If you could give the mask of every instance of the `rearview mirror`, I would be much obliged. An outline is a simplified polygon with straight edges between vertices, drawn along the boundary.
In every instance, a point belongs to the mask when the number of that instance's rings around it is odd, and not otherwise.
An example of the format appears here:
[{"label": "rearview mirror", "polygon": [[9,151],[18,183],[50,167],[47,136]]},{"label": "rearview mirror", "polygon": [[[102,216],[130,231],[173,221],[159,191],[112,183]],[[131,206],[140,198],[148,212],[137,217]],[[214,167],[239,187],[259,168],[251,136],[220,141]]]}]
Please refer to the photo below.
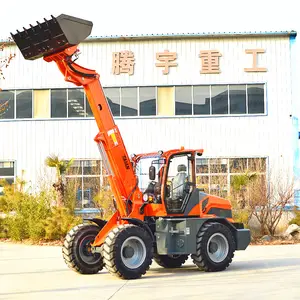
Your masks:
[{"label": "rearview mirror", "polygon": [[155,180],[156,176],[156,170],[155,165],[154,167],[153,165],[149,167],[149,179],[151,180]]}]

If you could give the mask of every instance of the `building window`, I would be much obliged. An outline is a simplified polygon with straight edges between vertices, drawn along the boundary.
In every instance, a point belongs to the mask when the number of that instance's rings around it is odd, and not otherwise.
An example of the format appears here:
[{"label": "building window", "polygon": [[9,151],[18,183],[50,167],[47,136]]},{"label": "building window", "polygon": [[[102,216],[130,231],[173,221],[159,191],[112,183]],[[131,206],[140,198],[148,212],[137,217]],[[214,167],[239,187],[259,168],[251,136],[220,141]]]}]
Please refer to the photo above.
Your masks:
[{"label": "building window", "polygon": [[83,89],[68,89],[68,113],[68,117],[70,118],[74,118],[85,117],[84,100],[85,96],[84,91]]},{"label": "building window", "polygon": [[247,110],[246,109],[246,85],[230,85],[229,88],[229,92],[230,110],[230,114],[246,114]]},{"label": "building window", "polygon": [[230,168],[231,173],[244,173],[246,171],[247,167],[247,158],[234,158],[229,160]]},{"label": "building window", "polygon": [[212,110],[211,110],[213,115],[216,114],[228,114],[228,86],[216,85],[215,86],[211,86],[211,102]]},{"label": "building window", "polygon": [[119,117],[120,115],[120,88],[103,88],[105,95],[108,102],[113,115]]},{"label": "building window", "polygon": [[175,87],[175,114],[178,115],[192,115],[192,86],[179,86]]},{"label": "building window", "polygon": [[52,90],[51,91],[51,118],[66,118],[67,116],[67,90],[65,89],[54,89]]},{"label": "building window", "polygon": [[14,111],[15,95],[15,91],[0,91],[0,119],[14,119]]},{"label": "building window", "polygon": [[84,89],[73,88],[71,89],[52,89],[50,97],[51,97],[51,118],[76,118],[93,117],[91,109],[88,101],[85,94]]},{"label": "building window", "polygon": [[[159,116],[192,116],[237,115],[265,114],[265,84],[234,84],[232,85],[203,85],[151,87],[116,87],[102,88],[114,117]],[[72,88],[68,89],[0,91],[0,119],[47,118],[78,118],[93,117],[89,102],[82,88]]]},{"label": "building window", "polygon": [[230,192],[230,186],[233,176],[244,174],[248,170],[252,172],[256,172],[260,176],[265,176],[266,172],[266,157],[258,158],[245,158],[241,157],[239,158],[197,158],[196,165],[196,181],[197,187],[207,193],[216,195],[222,197],[227,197]]},{"label": "building window", "polygon": [[102,164],[102,160],[74,160],[66,175],[67,186],[75,193],[76,203],[76,208],[80,208],[97,207],[93,200],[94,198],[100,190],[101,187],[108,187],[108,182],[105,171]]},{"label": "building window", "polygon": [[209,115],[210,113],[210,86],[193,86],[193,109],[194,115]]},{"label": "building window", "polygon": [[249,85],[247,86],[248,104],[248,113],[251,114],[255,114],[264,113],[264,85]]},{"label": "building window", "polygon": [[129,88],[121,88],[121,116],[137,116],[138,114],[137,89],[136,87],[131,87]]},{"label": "building window", "polygon": [[3,195],[3,181],[8,182],[6,183],[10,184],[14,183],[15,177],[15,163],[12,161],[0,161],[0,195]]},{"label": "building window", "polygon": [[140,116],[155,116],[156,114],[156,87],[140,87],[139,90],[139,104]]},{"label": "building window", "polygon": [[16,118],[32,118],[32,99],[33,97],[32,90],[19,90],[17,91],[16,92]]}]

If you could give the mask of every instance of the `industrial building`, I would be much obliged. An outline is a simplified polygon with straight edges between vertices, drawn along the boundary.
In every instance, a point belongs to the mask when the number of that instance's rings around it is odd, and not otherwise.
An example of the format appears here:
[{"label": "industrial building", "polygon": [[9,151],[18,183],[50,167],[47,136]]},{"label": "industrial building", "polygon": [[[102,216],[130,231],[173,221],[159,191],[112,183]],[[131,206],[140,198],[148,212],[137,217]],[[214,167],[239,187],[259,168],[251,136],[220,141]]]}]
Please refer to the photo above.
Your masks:
[{"label": "industrial building", "polygon": [[[295,180],[295,192],[298,193],[299,162],[297,84],[295,76],[295,50],[296,32],[291,31],[275,32],[210,33],[126,36],[112,36],[90,37],[78,47],[81,52],[76,63],[97,71],[116,122],[121,132],[129,154],[171,149],[180,147],[204,149],[204,154],[197,162],[197,185],[209,192],[219,191],[221,195],[226,197],[230,191],[230,181],[233,176],[241,173],[247,169],[259,171],[265,177],[270,171]],[[78,201],[85,199],[88,203],[105,183],[105,174],[97,147],[93,139],[97,133],[97,127],[83,89],[66,82],[54,63],[47,63],[41,59],[27,62],[12,43],[4,55],[12,51],[17,54],[5,71],[5,80],[0,80],[0,128],[1,136],[0,159],[0,178],[5,178],[10,182],[22,175],[34,191],[45,180],[51,180],[51,173],[44,163],[46,157],[54,153],[67,160],[75,160],[66,177],[67,180],[76,182],[78,187]],[[295,197],[294,201],[300,205],[300,201]]]}]

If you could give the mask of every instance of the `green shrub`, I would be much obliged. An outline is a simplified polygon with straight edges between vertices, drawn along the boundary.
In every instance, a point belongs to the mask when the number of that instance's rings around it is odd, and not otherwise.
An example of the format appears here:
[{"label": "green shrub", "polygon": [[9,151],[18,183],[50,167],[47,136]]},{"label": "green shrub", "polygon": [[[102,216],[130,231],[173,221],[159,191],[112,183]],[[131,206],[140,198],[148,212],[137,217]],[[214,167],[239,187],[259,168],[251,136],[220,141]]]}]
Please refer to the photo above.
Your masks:
[{"label": "green shrub", "polygon": [[57,240],[62,238],[66,235],[68,231],[76,225],[82,223],[82,219],[81,217],[77,217],[73,214],[72,214],[68,208],[60,207],[55,207],[54,209],[53,207],[52,215],[48,217],[45,221],[45,238],[48,240]]},{"label": "green shrub", "polygon": [[71,192],[67,203],[68,207],[57,207],[51,208],[51,203],[54,198],[55,200],[55,191],[52,189],[45,189],[41,191],[36,195],[32,195],[26,192],[18,190],[17,185],[10,185],[4,182],[1,183],[4,188],[4,194],[0,198],[0,211],[5,213],[6,217],[4,219],[0,218],[0,238],[11,238],[12,240],[21,241],[25,239],[29,239],[36,241],[46,239],[53,240],[60,239],[65,236],[68,231],[77,224],[82,223],[82,219],[74,215],[74,199]]},{"label": "green shrub", "polygon": [[74,211],[76,204],[76,192],[78,187],[75,185],[78,183],[70,181],[72,182],[67,182],[66,187],[65,185],[64,202],[64,207],[68,208],[70,211]]},{"label": "green shrub", "polygon": [[28,224],[24,216],[20,215],[17,215],[13,216],[8,216],[5,221],[6,221],[7,226],[8,230],[8,237],[16,241],[20,241],[29,237],[28,230]]},{"label": "green shrub", "polygon": [[37,240],[43,238],[45,235],[45,231],[43,222],[51,213],[50,206],[45,199],[42,199],[28,195],[23,195],[16,199],[13,211],[15,213],[6,217],[6,221],[8,228],[9,236],[14,240],[21,240],[29,238],[33,240]]},{"label": "green shrub", "polygon": [[3,188],[3,195],[0,196],[0,212],[2,212],[6,213],[11,211],[14,209],[15,201],[15,190],[14,185],[12,185],[8,184],[6,180],[0,180],[0,186],[4,187]]},{"label": "green shrub", "polygon": [[295,216],[289,223],[289,225],[294,224],[298,225],[299,227],[300,225],[300,211],[295,208],[294,210]]},{"label": "green shrub", "polygon": [[45,234],[43,221],[51,214],[50,204],[51,196],[47,191],[43,191],[37,195],[31,195],[25,192],[21,192],[13,185],[4,184],[4,195],[0,197],[0,210],[8,214],[7,215],[4,221],[7,229],[7,234],[11,239],[19,241],[29,238],[33,240],[37,240],[43,238]]},{"label": "green shrub", "polygon": [[114,213],[115,211],[115,207],[113,201],[113,194],[111,190],[102,188],[94,198],[95,199],[93,199],[97,206],[101,209],[102,213],[102,216],[104,220],[108,220]]},{"label": "green shrub", "polygon": [[30,213],[28,217],[29,217],[28,222],[28,230],[29,238],[33,240],[38,240],[44,238],[45,234],[45,229],[44,222],[47,217],[51,216],[52,213],[50,208],[50,204],[46,196],[46,198],[42,197],[44,196],[39,195],[39,197],[34,199],[31,204],[30,207],[34,213]]},{"label": "green shrub", "polygon": [[6,218],[1,218],[0,216],[0,238],[7,238],[9,237],[8,232],[8,226]]},{"label": "green shrub", "polygon": [[248,228],[249,218],[250,220],[250,214],[248,210],[246,209],[233,209],[233,218],[234,222],[236,222],[243,223],[246,228]]}]

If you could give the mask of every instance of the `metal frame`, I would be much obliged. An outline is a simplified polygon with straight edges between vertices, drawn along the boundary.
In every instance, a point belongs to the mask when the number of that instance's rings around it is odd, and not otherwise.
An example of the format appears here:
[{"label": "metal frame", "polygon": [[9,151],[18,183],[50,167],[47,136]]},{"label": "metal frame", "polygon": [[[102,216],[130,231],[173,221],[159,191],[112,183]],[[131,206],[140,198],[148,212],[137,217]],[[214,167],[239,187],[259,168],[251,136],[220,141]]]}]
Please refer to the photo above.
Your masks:
[{"label": "metal frame", "polygon": [[[100,186],[104,185],[103,184],[103,178],[105,177],[103,174],[103,167],[102,160],[98,158],[94,159],[92,158],[88,158],[82,159],[84,158],[77,158],[79,159],[74,159],[74,161],[79,161],[80,163],[80,167],[81,171],[80,174],[72,175],[65,175],[65,178],[80,178],[81,180],[81,203],[83,203],[84,193],[84,178],[95,178],[99,179]],[[94,175],[87,175],[83,173],[83,162],[85,162],[86,161],[99,161],[100,163],[100,174]]]},{"label": "metal frame", "polygon": [[[115,119],[121,119],[160,118],[180,118],[184,117],[189,118],[195,118],[236,117],[268,116],[267,93],[267,82],[255,82],[251,83],[239,83],[237,84],[233,83],[211,84],[192,84],[188,85],[184,84],[178,85],[150,85],[130,86],[116,87],[110,86],[104,88],[115,88],[119,89],[120,109],[120,116],[114,116]],[[5,90],[6,91],[14,91],[14,119],[0,119],[0,121],[14,121],[41,120],[68,120],[66,119],[74,120],[81,119],[79,120],[89,119],[93,119],[93,117],[68,117],[68,97],[70,89],[81,89],[77,87],[75,88],[49,88],[49,98],[50,118],[47,119],[43,118],[34,118],[34,89],[27,89],[32,91],[32,118],[16,118],[16,90],[27,90],[23,89]],[[230,114],[230,92],[229,87],[232,85],[240,85],[238,86],[246,85],[246,114]],[[249,114],[248,103],[248,94],[247,90],[249,85],[264,85],[264,113],[253,114]],[[194,86],[209,86],[210,100],[210,114],[200,115],[194,115]],[[176,87],[185,87],[183,86],[192,87],[192,115],[176,115]],[[156,115],[146,116],[140,116],[140,94],[139,89],[142,87],[151,87],[155,88],[156,100]],[[228,96],[228,109],[227,114],[212,114],[212,107],[211,98],[212,94],[211,90],[212,86],[221,86],[227,86]],[[158,115],[158,87],[173,87],[173,93],[174,101],[173,116],[162,116]],[[122,88],[137,88],[137,116],[121,116],[122,98]],[[56,118],[51,116],[51,90],[66,90],[67,95],[66,104],[67,118]],[[84,95],[84,110],[86,115],[87,108],[86,95]]]},{"label": "metal frame", "polygon": [[17,173],[17,164],[16,160],[12,159],[1,159],[0,162],[12,162],[13,164],[13,169],[14,175],[12,176],[0,176],[0,180],[3,179],[9,178],[13,178],[14,182],[16,181]]}]

